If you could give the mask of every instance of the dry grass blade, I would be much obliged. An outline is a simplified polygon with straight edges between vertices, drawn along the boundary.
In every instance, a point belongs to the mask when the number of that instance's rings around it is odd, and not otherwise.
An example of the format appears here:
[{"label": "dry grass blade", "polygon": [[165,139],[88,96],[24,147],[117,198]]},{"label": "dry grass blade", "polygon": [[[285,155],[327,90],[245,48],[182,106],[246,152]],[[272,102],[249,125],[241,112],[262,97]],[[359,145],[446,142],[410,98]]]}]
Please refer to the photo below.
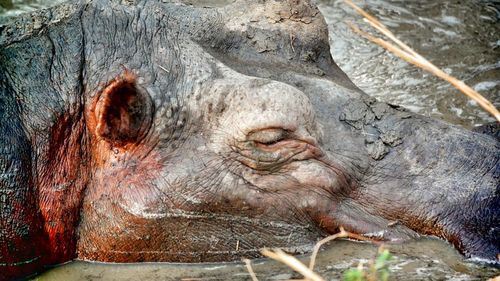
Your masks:
[{"label": "dry grass blade", "polygon": [[283,263],[304,276],[306,280],[319,281],[324,281],[324,279],[316,273],[311,270],[305,265],[294,257],[286,253],[279,249],[274,249],[273,251],[266,249],[262,249],[261,252],[263,255],[275,260]]},{"label": "dry grass blade", "polygon": [[495,108],[493,104],[477,92],[463,82],[452,76],[446,73],[417,53],[407,45],[401,41],[381,23],[375,18],[357,6],[350,0],[343,0],[365,18],[367,22],[398,45],[398,47],[384,40],[361,30],[353,24],[349,24],[353,30],[367,39],[381,46],[406,61],[431,73],[448,82],[456,88],[475,101],[485,110],[495,117],[500,123],[500,112]]},{"label": "dry grass blade", "polygon": [[243,259],[244,264],[245,263],[247,270],[249,273],[251,277],[252,281],[259,281],[257,277],[256,276],[255,272],[254,272],[252,267],[251,265],[251,261],[248,259]]},{"label": "dry grass blade", "polygon": [[354,4],[351,0],[344,0],[344,2],[350,6],[357,12],[365,18],[367,22],[371,24],[375,28],[392,40],[404,50],[412,55],[416,57],[421,57],[420,55],[403,42],[399,40],[396,36],[379,21],[376,18],[365,11],[358,6]]}]

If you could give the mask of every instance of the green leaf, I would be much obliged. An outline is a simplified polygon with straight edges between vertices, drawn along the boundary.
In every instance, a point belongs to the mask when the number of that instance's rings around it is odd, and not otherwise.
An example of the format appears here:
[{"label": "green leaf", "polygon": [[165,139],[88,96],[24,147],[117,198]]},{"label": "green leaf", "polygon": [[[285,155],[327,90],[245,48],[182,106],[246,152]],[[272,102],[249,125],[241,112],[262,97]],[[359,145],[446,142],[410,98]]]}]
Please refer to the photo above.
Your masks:
[{"label": "green leaf", "polygon": [[357,269],[350,269],[345,272],[343,280],[346,281],[365,281],[364,274],[365,273],[361,270]]},{"label": "green leaf", "polygon": [[382,270],[380,276],[380,280],[383,281],[388,281],[390,273],[389,270],[385,269],[386,270]]},{"label": "green leaf", "polygon": [[377,256],[375,263],[375,268],[377,269],[381,269],[385,267],[387,262],[392,258],[392,257],[388,250],[386,248],[382,253]]}]

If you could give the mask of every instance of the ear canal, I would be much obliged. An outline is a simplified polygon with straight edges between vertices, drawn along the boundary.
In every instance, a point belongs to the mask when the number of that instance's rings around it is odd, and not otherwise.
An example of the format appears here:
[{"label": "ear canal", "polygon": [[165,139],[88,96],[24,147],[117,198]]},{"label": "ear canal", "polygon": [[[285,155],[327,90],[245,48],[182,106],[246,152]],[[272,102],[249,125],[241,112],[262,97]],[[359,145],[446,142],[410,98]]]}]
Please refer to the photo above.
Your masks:
[{"label": "ear canal", "polygon": [[124,76],[111,82],[102,92],[97,103],[95,112],[97,121],[96,132],[97,135],[116,146],[121,146],[126,144],[139,142],[144,136],[151,126],[153,110],[152,102],[150,97],[146,90],[136,84],[136,80],[134,75],[127,73]]}]

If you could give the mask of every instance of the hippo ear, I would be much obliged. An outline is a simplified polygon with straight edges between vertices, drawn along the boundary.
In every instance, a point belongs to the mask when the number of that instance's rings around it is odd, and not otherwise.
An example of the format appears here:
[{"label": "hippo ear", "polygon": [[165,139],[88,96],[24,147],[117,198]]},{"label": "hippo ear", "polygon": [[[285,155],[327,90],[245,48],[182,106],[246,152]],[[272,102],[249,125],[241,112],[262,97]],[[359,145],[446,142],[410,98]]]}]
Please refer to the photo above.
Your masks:
[{"label": "hippo ear", "polygon": [[141,140],[145,136],[151,125],[153,112],[153,107],[151,99],[146,90],[136,84],[136,76],[127,71],[124,75],[114,80],[104,89],[99,98],[95,108],[96,121],[96,135],[117,146],[122,146],[128,143],[135,143]]}]

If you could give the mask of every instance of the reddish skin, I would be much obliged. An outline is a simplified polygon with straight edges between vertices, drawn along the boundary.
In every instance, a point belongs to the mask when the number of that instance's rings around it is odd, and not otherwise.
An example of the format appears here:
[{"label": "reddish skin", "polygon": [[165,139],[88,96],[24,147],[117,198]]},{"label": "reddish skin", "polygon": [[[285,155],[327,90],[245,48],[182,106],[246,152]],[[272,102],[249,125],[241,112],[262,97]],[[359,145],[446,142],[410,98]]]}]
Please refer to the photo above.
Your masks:
[{"label": "reddish skin", "polygon": [[[0,276],[0,280],[7,280],[21,276],[25,276],[28,271],[28,273],[35,272],[41,268],[46,262],[43,256],[46,250],[42,247],[32,247],[32,244],[27,242],[31,242],[35,245],[45,245],[46,239],[42,229],[40,213],[37,211],[26,214],[20,224],[24,225],[28,225],[31,223],[31,241],[28,241],[23,237],[17,236],[16,233],[9,233],[10,240],[9,242],[9,246],[15,249],[14,255],[9,251],[8,247],[2,247],[2,256],[4,257],[5,263],[10,265],[1,268],[2,269],[4,276]],[[36,201],[31,195],[28,202],[17,202],[16,210],[26,210],[22,206],[25,204],[29,204],[35,207]],[[37,222],[34,225],[33,222]]]},{"label": "reddish skin", "polygon": [[[100,141],[111,137],[113,146],[124,146],[128,144],[127,141],[123,142],[116,138],[117,136],[109,136],[110,125],[115,125],[113,120],[109,118],[110,117],[117,117],[117,113],[111,114],[109,113],[116,108],[119,112],[120,119],[127,119],[128,117],[127,112],[124,111],[125,106],[129,103],[132,97],[129,93],[135,87],[137,80],[137,76],[129,70],[125,68],[123,74],[117,77],[106,84],[101,92],[96,97],[91,105],[86,117],[87,119],[87,130],[94,133],[92,134],[96,139]],[[100,117],[107,114],[109,117],[105,118]],[[129,142],[133,142],[133,139],[128,139]],[[120,130],[125,130],[128,128],[120,128]],[[123,99],[125,96],[126,100]]]},{"label": "reddish skin", "polygon": [[[62,263],[77,257],[76,250],[78,225],[80,216],[84,191],[88,183],[91,167],[97,167],[104,164],[101,160],[105,159],[104,155],[112,153],[109,144],[102,140],[92,140],[100,144],[90,146],[95,148],[90,155],[86,152],[91,141],[87,138],[86,132],[95,130],[95,118],[88,118],[93,116],[87,116],[87,125],[81,115],[72,117],[68,114],[60,117],[51,129],[49,145],[45,153],[47,161],[39,164],[37,171],[38,176],[34,185],[38,187],[38,193],[31,193],[29,199],[18,203],[18,209],[24,212],[14,211],[18,213],[24,213],[22,224],[31,225],[30,243],[27,243],[23,237],[12,237],[9,242],[16,250],[13,256],[7,252],[1,253],[5,257],[11,257],[5,263],[16,265],[4,267],[6,273],[0,280],[8,280],[21,276],[25,276],[27,272],[37,272],[43,265]],[[90,113],[95,114],[96,109],[117,106],[112,104],[108,98],[100,107],[96,106],[100,96],[108,96],[121,86],[125,85],[135,85],[136,77],[132,72],[126,70],[123,74],[107,84],[91,106]],[[25,204],[36,206],[30,214],[26,212]],[[125,144],[121,149],[129,149],[135,145]]]},{"label": "reddish skin", "polygon": [[38,184],[40,191],[39,199],[41,213],[44,223],[44,230],[47,236],[46,246],[51,255],[47,257],[47,263],[58,263],[66,261],[75,257],[76,241],[76,230],[79,220],[82,196],[88,179],[88,165],[81,138],[84,134],[84,122],[74,124],[64,116],[56,125],[53,131],[47,155],[52,156],[39,175]]},{"label": "reddish skin", "polygon": [[[6,280],[20,276],[25,276],[27,272],[35,272],[44,265],[61,263],[75,258],[76,244],[76,231],[79,220],[83,191],[87,183],[88,175],[88,170],[86,158],[83,148],[85,144],[84,129],[84,124],[78,117],[74,119],[62,115],[52,128],[50,144],[44,158],[48,160],[40,165],[37,171],[38,176],[35,184],[38,188],[38,193],[32,193],[28,201],[18,203],[18,209],[26,212],[26,205],[35,206],[32,212],[23,217],[23,224],[30,225],[32,230],[29,243],[22,237],[14,237],[9,241],[16,250],[16,255],[6,262],[15,265],[6,267]],[[1,253],[5,257],[9,257],[9,253]],[[37,198],[33,198],[36,194]]]},{"label": "reddish skin", "polygon": [[[121,194],[120,187],[134,186],[136,188],[130,191],[133,195],[138,193],[145,197],[155,194],[154,190],[149,190],[147,183],[155,179],[163,166],[159,157],[140,141],[147,132],[148,127],[131,128],[131,118],[127,109],[137,98],[134,92],[137,91],[137,76],[126,68],[122,74],[109,82],[94,100],[87,113],[87,129],[91,133],[91,156],[93,180],[91,185],[86,194],[86,202],[98,201],[103,197],[117,199],[115,194]],[[110,212],[114,219],[107,222],[103,221],[102,224],[113,223],[113,233],[121,233],[125,238],[118,241],[103,240],[103,236],[98,234],[82,237],[77,250],[77,256],[82,259],[116,262],[126,262],[147,260],[162,261],[161,257],[155,255],[146,257],[136,256],[127,252],[134,252],[129,247],[139,244],[131,243],[136,236],[127,237],[127,229],[129,224],[133,224],[135,228],[143,225],[144,231],[140,236],[154,236],[156,231],[160,228],[149,220],[138,218],[130,214],[121,212],[119,208],[112,208]],[[100,241],[99,250],[95,252],[81,245],[83,241]],[[115,166],[115,163],[124,159],[137,163],[133,170],[128,167]],[[89,215],[93,212],[92,208],[83,204],[82,212]],[[157,248],[166,247],[157,244]]]}]

